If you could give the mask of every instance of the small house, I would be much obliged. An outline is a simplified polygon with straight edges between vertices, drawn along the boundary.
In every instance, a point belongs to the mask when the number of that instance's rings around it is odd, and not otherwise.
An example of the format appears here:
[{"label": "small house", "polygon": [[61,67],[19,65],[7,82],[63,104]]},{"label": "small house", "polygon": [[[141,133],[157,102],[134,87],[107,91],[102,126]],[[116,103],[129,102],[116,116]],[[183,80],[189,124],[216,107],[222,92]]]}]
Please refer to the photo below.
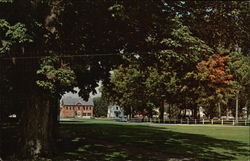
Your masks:
[{"label": "small house", "polygon": [[124,113],[123,109],[122,109],[117,105],[110,105],[109,107],[108,105],[108,110],[107,117],[110,118],[123,118],[124,117]]}]

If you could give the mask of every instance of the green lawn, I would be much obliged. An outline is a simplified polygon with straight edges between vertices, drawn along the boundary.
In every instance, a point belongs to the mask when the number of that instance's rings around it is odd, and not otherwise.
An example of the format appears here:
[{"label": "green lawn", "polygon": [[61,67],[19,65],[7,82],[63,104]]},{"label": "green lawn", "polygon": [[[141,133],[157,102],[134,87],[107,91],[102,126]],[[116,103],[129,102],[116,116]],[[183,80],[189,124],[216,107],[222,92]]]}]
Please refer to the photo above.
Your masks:
[{"label": "green lawn", "polygon": [[141,161],[188,160],[233,160],[246,161],[250,159],[249,138],[249,127],[202,127],[180,126],[152,126],[105,123],[105,124],[90,122],[83,122],[77,123],[65,122],[60,125],[60,137],[58,141],[58,155],[50,159],[53,161],[106,161]]},{"label": "green lawn", "polygon": [[87,119],[83,118],[67,118],[67,120],[75,122],[73,121],[84,121],[82,122],[86,121],[90,122],[91,121],[114,121],[115,122],[120,121],[120,119],[108,118],[93,118],[95,119],[90,118],[92,119],[86,118]]},{"label": "green lawn", "polygon": [[60,128],[62,139],[60,142],[61,155],[54,159],[57,160],[62,160],[65,158],[71,158],[71,160],[75,160],[79,159],[84,160],[134,160],[139,161],[152,160],[152,161],[173,159],[182,160],[234,160],[247,161],[249,158],[250,149],[249,148],[249,127],[202,127],[180,126],[151,126],[115,124],[85,123],[79,124],[62,124]]}]

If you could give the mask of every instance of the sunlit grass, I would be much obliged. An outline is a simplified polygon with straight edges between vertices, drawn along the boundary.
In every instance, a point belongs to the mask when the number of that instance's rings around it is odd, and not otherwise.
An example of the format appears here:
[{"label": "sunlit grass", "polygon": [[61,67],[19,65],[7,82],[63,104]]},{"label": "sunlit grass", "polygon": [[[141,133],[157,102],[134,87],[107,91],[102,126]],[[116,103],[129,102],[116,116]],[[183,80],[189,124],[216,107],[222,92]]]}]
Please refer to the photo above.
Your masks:
[{"label": "sunlit grass", "polygon": [[[85,160],[97,160],[101,158],[104,160],[134,160],[138,161],[151,160],[162,160],[177,159],[181,160],[185,159],[194,160],[238,160],[242,161],[250,159],[249,156],[250,149],[249,148],[249,127],[203,127],[181,126],[150,126],[110,123],[82,123],[78,124],[74,123],[75,124],[65,124],[61,125],[61,133],[64,138],[61,144],[62,156],[56,159],[67,157],[62,154],[68,151],[78,151],[78,157],[88,158]],[[67,148],[64,147],[65,143],[70,138],[76,138],[74,139],[82,138],[76,143],[71,142],[67,143]],[[79,151],[79,147],[83,147],[85,151]],[[73,154],[70,158],[75,159]]]},{"label": "sunlit grass", "polygon": [[[74,161],[78,160],[83,161],[139,161],[149,161],[180,160],[211,160],[215,161],[226,160],[248,161],[250,158],[249,127],[223,127],[179,126],[165,126],[159,125],[155,126],[142,124],[125,124],[114,122],[106,122],[102,123],[94,122],[62,122],[59,127],[58,150],[57,155],[51,158],[52,161]],[[2,137],[7,137],[10,139],[3,139],[2,146],[4,148],[2,153],[4,157],[12,156],[15,151],[18,151],[17,136],[18,132],[16,126],[12,125],[8,126],[6,126],[2,131]]]}]

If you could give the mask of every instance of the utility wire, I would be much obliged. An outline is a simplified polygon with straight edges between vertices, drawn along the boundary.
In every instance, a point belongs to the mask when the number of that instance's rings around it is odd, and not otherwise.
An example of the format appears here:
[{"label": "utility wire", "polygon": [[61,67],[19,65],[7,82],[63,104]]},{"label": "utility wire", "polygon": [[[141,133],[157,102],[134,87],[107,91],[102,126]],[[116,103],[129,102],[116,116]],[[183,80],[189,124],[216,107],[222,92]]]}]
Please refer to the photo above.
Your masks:
[{"label": "utility wire", "polygon": [[[55,57],[65,58],[80,57],[91,57],[106,56],[122,56],[124,55],[112,54],[88,54],[84,55],[56,55]],[[34,56],[26,57],[28,56],[24,57],[16,57],[14,56],[6,58],[0,58],[0,60],[6,60],[21,59],[38,59],[45,58],[50,56],[54,56],[52,55],[47,55],[45,56]]]}]

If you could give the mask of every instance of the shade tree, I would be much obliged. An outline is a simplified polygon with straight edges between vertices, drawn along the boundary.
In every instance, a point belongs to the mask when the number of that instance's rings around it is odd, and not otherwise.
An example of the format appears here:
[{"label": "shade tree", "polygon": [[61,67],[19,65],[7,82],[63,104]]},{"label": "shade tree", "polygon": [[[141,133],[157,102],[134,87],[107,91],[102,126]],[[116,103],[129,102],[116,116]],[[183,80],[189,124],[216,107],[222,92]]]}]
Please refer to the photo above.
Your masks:
[{"label": "shade tree", "polygon": [[[129,2],[121,2],[123,5],[118,5],[116,1],[61,1],[55,0],[31,1],[0,1],[0,41],[1,75],[1,99],[12,101],[17,97],[20,110],[19,118],[21,119],[22,132],[20,136],[21,154],[24,157],[34,157],[43,155],[54,154],[56,147],[56,130],[59,102],[60,97],[64,92],[73,91],[73,87],[78,86],[80,90],[79,94],[86,99],[91,91],[95,91],[95,88],[98,84],[99,80],[107,80],[112,69],[123,62],[123,53],[132,55],[143,47],[145,37],[152,26],[151,19],[152,12],[156,15],[162,14],[162,2],[156,3],[149,1],[143,4],[141,1]],[[6,107],[6,115],[10,113],[11,109]],[[144,21],[139,21],[142,16],[146,16]],[[16,97],[8,97],[14,93]]]}]

